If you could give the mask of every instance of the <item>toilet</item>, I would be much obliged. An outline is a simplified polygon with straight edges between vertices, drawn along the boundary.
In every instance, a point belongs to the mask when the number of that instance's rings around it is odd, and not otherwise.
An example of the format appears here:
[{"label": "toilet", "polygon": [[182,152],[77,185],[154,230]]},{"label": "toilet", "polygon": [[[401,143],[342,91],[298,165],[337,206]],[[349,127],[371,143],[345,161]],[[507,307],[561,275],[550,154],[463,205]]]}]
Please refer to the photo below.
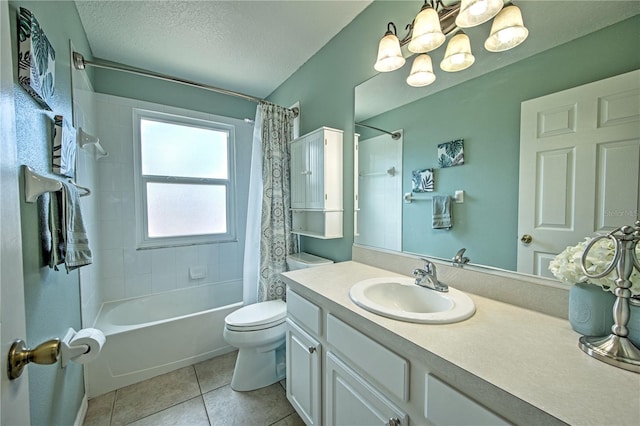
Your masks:
[{"label": "toilet", "polygon": [[[286,303],[280,299],[252,304],[245,306],[228,315],[225,319],[224,339],[230,345],[239,349],[231,383],[231,388],[236,391],[250,391],[270,385],[285,378],[286,367],[285,362]],[[289,271],[330,264],[334,261],[303,252],[290,255],[286,258]]]}]

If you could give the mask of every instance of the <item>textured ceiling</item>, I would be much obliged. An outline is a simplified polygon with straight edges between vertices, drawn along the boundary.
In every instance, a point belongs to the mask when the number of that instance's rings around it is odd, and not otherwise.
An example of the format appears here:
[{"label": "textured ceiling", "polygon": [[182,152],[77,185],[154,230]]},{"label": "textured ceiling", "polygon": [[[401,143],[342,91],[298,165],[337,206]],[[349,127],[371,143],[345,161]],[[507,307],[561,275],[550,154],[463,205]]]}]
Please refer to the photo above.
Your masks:
[{"label": "textured ceiling", "polygon": [[308,0],[288,1],[153,1],[146,0],[127,1],[77,0],[76,5],[93,53],[95,57],[228,89],[263,98],[271,93],[372,2],[370,1],[312,1]]}]

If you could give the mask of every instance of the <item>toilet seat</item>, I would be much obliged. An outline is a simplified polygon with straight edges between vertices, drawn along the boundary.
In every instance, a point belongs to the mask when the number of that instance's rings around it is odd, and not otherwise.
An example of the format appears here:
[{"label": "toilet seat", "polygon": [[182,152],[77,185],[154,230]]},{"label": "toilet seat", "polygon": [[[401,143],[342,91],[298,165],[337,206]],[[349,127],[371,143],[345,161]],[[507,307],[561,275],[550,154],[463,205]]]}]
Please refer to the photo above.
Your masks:
[{"label": "toilet seat", "polygon": [[257,303],[245,306],[230,314],[225,319],[225,325],[228,330],[243,332],[244,331],[252,331],[261,330],[273,327],[283,323],[286,318],[286,303],[281,300],[270,301]]}]

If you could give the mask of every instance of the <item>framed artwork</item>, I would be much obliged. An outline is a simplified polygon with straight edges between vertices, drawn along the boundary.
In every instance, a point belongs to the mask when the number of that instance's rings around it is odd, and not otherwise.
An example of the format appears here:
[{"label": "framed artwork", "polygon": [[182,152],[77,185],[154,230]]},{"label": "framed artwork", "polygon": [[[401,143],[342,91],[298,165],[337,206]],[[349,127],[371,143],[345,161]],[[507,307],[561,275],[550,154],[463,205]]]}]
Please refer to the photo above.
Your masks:
[{"label": "framed artwork", "polygon": [[412,171],[412,192],[416,193],[429,192],[434,191],[434,180],[433,169],[423,169],[421,170],[416,170]]},{"label": "framed artwork", "polygon": [[76,131],[62,115],[55,115],[54,122],[52,148],[52,168],[54,173],[62,175],[71,178],[75,178],[76,139]]},{"label": "framed artwork", "polygon": [[41,28],[37,20],[29,10],[21,7],[18,14],[18,80],[20,85],[39,103],[47,110],[51,110],[50,104],[54,92],[55,70],[55,51]]},{"label": "framed artwork", "polygon": [[444,143],[438,145],[438,167],[443,168],[464,165],[464,139],[458,139],[456,140]]}]

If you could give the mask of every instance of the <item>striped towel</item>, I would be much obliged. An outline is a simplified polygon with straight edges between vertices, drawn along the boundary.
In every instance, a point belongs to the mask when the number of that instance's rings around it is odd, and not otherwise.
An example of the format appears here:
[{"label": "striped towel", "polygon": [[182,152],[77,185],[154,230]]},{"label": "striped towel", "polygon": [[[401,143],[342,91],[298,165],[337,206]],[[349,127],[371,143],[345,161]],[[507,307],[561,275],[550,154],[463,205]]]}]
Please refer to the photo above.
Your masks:
[{"label": "striped towel", "polygon": [[79,199],[79,195],[77,187],[71,183],[66,182],[62,182],[62,204],[65,229],[64,235],[66,252],[64,257],[64,261],[67,272],[92,263],[92,253],[89,247],[89,243],[87,234],[82,217]]},{"label": "striped towel", "polygon": [[49,201],[48,216],[47,220],[48,224],[49,234],[43,236],[43,248],[48,258],[48,266],[58,272],[58,265],[64,263],[65,257],[65,242],[63,216],[63,204],[61,191],[48,193]]},{"label": "striped towel", "polygon": [[453,225],[451,209],[451,197],[447,195],[447,196],[434,195],[432,199],[433,203],[432,220],[432,229],[450,229]]}]

